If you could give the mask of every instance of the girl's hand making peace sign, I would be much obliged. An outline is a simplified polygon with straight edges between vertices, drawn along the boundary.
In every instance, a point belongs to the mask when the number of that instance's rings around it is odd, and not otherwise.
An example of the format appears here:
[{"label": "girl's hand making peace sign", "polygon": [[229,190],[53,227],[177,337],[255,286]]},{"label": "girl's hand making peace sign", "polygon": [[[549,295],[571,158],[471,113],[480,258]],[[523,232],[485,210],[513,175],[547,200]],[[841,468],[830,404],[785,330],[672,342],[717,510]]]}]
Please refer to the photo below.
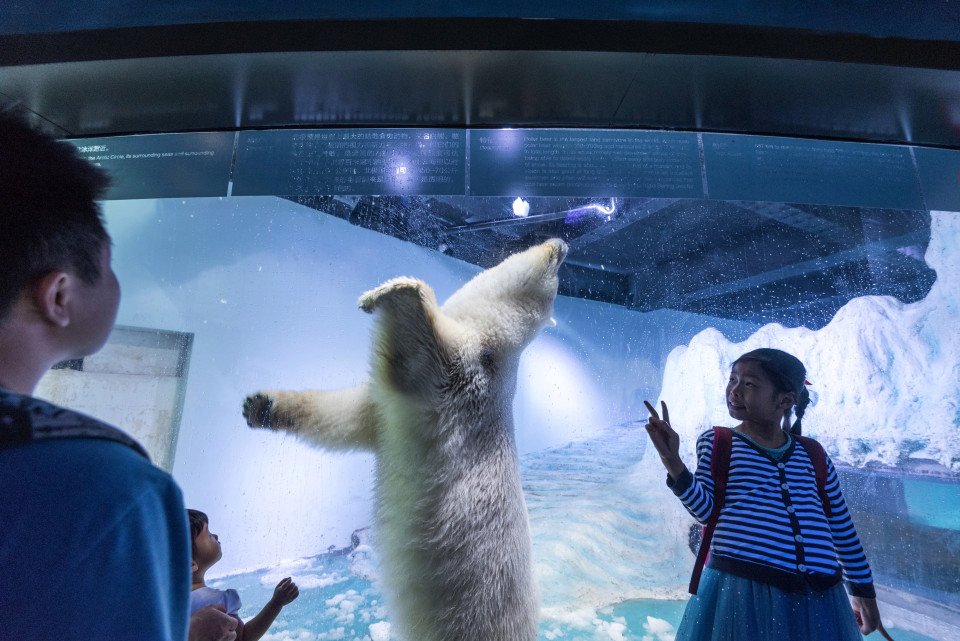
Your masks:
[{"label": "girl's hand making peace sign", "polygon": [[661,401],[663,415],[662,419],[655,408],[648,401],[643,400],[650,414],[646,428],[650,438],[670,476],[675,480],[687,469],[679,457],[679,436],[670,425],[669,412],[665,402]]}]

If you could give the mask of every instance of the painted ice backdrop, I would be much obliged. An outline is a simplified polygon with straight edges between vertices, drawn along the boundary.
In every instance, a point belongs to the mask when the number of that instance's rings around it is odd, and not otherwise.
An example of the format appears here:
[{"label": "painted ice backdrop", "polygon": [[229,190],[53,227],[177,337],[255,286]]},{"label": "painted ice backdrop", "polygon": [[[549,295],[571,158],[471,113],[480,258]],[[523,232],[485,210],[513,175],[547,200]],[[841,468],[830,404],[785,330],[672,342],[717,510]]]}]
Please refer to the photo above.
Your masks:
[{"label": "painted ice backdrop", "polygon": [[676,347],[667,358],[661,398],[667,402],[674,427],[680,432],[685,461],[692,462],[696,436],[711,425],[727,425],[731,422],[725,408],[724,390],[732,361],[745,352],[760,347],[776,347],[792,353],[806,363],[812,402],[803,421],[805,433],[818,439],[832,456],[852,466],[862,466],[872,462],[893,466],[908,459],[934,460],[955,472],[960,472],[960,262],[960,213],[931,212],[931,236],[925,259],[938,277],[926,298],[907,305],[890,296],[867,296],[853,299],[840,309],[830,323],[818,331],[772,324],[764,326],[744,341],[736,344],[715,329],[704,329],[685,346]]}]

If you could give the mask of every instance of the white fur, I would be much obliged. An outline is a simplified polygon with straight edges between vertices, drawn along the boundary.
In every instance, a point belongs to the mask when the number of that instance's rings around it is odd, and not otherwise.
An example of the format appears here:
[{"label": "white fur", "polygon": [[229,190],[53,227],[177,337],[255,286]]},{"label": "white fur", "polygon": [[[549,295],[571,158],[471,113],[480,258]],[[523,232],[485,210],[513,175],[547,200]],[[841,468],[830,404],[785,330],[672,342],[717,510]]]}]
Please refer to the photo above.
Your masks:
[{"label": "white fur", "polygon": [[385,593],[391,605],[394,627],[407,641],[533,641],[537,635],[538,604],[531,563],[530,538],[514,440],[512,408],[520,352],[549,320],[557,289],[557,271],[568,250],[562,241],[552,240],[515,255],[474,277],[439,308],[429,285],[412,278],[394,278],[360,297],[361,310],[378,313],[371,382],[356,389],[333,392],[259,392],[246,399],[243,412],[249,424],[294,432],[320,447],[370,449],[377,453],[376,506],[376,537],[381,553]]}]

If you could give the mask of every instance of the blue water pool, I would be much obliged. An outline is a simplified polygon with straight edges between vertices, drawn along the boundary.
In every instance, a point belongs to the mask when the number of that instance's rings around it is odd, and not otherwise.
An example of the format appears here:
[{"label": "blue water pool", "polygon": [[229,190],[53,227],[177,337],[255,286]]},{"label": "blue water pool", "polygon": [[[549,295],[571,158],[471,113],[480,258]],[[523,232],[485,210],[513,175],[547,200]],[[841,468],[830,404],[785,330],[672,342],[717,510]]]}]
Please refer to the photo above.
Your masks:
[{"label": "blue water pool", "polygon": [[[281,566],[220,578],[210,582],[211,587],[238,589],[243,605],[239,615],[246,620],[256,614],[269,598],[276,583],[285,576],[293,576],[301,590],[299,598],[284,609],[263,641],[394,641],[385,604],[375,581],[370,578],[369,554],[362,548],[351,554],[328,554],[289,562]],[[639,599],[599,608],[579,608],[574,605],[561,611],[553,608],[541,619],[539,640],[545,641],[672,641],[686,602],[681,600]],[[927,637],[888,626],[896,641],[935,641]]]}]

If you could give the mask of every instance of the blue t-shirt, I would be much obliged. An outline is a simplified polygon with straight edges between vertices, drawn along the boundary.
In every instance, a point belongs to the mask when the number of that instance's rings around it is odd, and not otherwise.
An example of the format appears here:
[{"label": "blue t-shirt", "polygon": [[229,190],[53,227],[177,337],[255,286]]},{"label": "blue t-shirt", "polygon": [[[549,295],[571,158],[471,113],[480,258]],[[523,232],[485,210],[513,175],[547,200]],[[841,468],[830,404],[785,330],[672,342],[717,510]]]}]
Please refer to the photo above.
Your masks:
[{"label": "blue t-shirt", "polygon": [[[190,541],[182,495],[173,479],[128,445],[112,440],[79,437],[6,443],[0,446],[0,640],[16,639],[45,640],[178,641],[186,640],[190,583]],[[16,404],[27,408],[35,428],[42,429],[45,422],[55,425],[97,423],[89,417],[0,389],[0,423],[17,413]]]}]

